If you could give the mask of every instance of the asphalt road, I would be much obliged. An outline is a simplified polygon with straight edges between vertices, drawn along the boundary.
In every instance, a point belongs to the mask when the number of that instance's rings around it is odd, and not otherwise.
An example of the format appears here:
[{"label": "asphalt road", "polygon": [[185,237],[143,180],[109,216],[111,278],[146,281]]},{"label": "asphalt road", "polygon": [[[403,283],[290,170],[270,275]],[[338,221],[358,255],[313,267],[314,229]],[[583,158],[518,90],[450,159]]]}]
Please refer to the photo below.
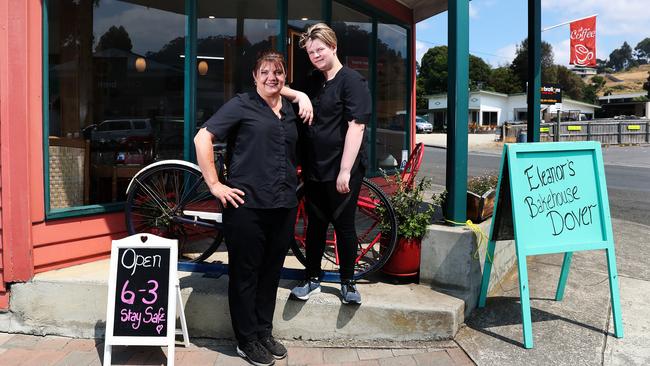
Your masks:
[{"label": "asphalt road", "polygon": [[[603,148],[603,155],[611,213],[612,217],[645,225],[650,225],[650,147],[644,146],[630,146],[626,147],[613,147]],[[435,185],[445,186],[446,149],[426,147],[425,154],[419,174],[432,178]],[[483,151],[470,151],[468,158],[468,175],[473,176],[488,172],[498,174],[501,155],[501,150],[492,149]]]}]

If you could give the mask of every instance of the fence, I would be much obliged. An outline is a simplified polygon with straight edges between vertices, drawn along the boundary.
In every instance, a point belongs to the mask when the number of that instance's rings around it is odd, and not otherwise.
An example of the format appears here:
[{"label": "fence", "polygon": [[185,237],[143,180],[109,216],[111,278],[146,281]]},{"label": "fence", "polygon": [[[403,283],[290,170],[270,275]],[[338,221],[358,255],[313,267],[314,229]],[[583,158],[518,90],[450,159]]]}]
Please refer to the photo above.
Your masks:
[{"label": "fence", "polygon": [[[575,121],[544,123],[540,124],[540,141],[598,141],[605,145],[624,144],[631,144],[650,143],[650,121],[646,120],[624,120],[600,119],[589,121]],[[503,126],[502,136],[504,136],[504,142],[516,142],[519,135],[528,131],[525,123],[512,124],[506,122]]]}]

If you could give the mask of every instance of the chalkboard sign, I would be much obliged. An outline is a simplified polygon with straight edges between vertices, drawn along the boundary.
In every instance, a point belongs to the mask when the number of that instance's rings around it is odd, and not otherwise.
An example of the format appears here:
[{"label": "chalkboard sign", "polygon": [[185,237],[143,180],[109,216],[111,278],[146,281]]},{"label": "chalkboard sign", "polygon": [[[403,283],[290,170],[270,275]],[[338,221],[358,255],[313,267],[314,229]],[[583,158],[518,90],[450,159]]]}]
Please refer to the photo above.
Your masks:
[{"label": "chalkboard sign", "polygon": [[491,269],[491,264],[489,259],[493,257],[496,241],[514,239],[517,253],[525,348],[531,348],[533,344],[532,338],[526,256],[555,253],[565,253],[556,294],[556,301],[562,299],[568,275],[573,251],[605,249],[609,269],[612,306],[614,316],[615,336],[622,337],[623,333],[611,219],[600,144],[596,142],[553,142],[542,143],[506,144],[503,152],[493,220],[490,233],[479,302],[479,308],[485,305]]},{"label": "chalkboard sign", "polygon": [[105,365],[107,356],[110,364],[110,345],[158,345],[170,347],[168,354],[173,361],[175,336],[177,289],[177,241],[163,238],[150,234],[137,234],[121,240],[113,241],[112,245],[109,276],[106,332]]}]

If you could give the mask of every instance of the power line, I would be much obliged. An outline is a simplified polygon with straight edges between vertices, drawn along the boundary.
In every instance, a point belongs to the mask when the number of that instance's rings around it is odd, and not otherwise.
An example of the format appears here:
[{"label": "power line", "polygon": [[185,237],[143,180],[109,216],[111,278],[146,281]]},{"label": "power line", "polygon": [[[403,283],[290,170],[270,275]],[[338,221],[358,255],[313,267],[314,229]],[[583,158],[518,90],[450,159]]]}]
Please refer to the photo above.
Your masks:
[{"label": "power line", "polygon": [[[510,58],[486,52],[480,51],[476,51],[470,50],[470,53],[475,54],[482,54],[500,58],[506,60],[510,60]],[[445,44],[435,43],[432,42],[419,39],[416,38],[416,41],[418,41],[434,46],[446,46]]]}]

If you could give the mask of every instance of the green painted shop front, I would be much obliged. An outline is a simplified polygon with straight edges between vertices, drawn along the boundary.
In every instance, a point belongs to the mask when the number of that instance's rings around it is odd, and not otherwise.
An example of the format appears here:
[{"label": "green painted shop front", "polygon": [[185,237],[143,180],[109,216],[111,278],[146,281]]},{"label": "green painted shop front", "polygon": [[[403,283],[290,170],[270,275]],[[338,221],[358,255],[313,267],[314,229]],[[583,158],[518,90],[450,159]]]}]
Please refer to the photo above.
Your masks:
[{"label": "green painted shop front", "polygon": [[[373,109],[368,145],[371,165],[370,174],[378,174],[379,169],[394,169],[401,163],[403,151],[410,149],[411,111],[412,18],[396,19],[393,9],[384,5],[358,1],[244,0],[225,1],[203,0],[172,0],[158,1],[136,0],[47,0],[44,9],[44,91],[45,201],[47,218],[58,218],[122,210],[126,185],[131,177],[139,168],[156,161],[167,159],[194,160],[192,139],[198,128],[222,105],[236,94],[254,90],[250,71],[260,50],[275,49],[286,54],[289,82],[305,77],[312,67],[304,51],[298,47],[296,39],[306,26],[325,21],[336,31],[339,40],[338,54],[343,64],[366,76],[372,93]],[[391,2],[393,8],[402,6]]]}]

